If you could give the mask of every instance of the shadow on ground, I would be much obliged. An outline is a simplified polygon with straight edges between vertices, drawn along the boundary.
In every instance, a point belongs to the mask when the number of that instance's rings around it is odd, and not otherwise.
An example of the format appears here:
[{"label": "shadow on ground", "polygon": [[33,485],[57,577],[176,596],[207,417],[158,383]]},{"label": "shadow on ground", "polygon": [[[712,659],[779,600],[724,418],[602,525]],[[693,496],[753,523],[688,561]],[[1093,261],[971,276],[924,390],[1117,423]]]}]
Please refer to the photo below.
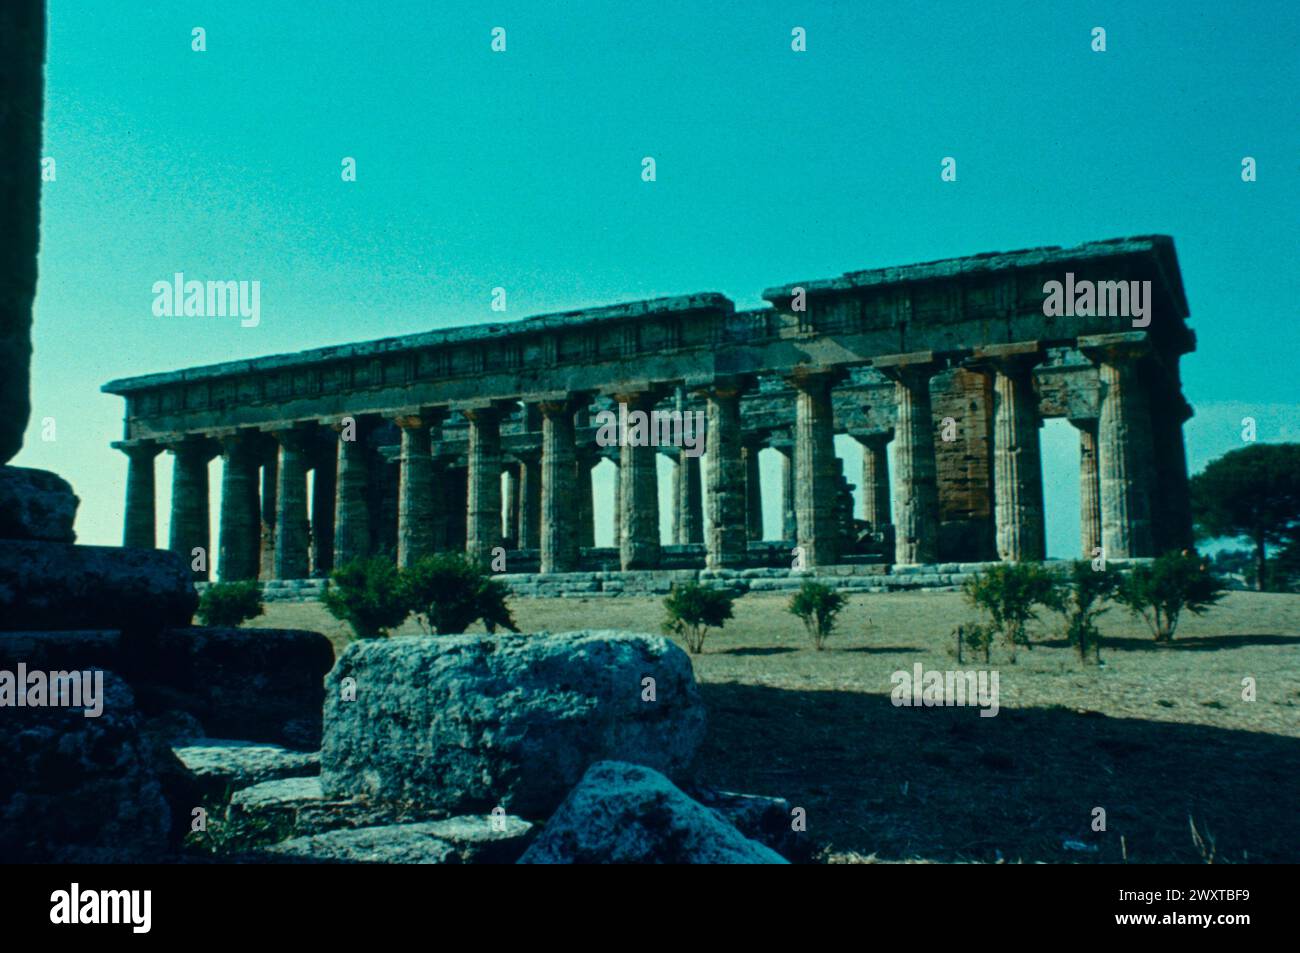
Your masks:
[{"label": "shadow on ground", "polygon": [[[888,860],[993,861],[1056,862],[1123,862],[1122,835],[1130,862],[1203,862],[1189,829],[1189,814],[1202,834],[1215,838],[1217,862],[1300,862],[1300,818],[1294,797],[1300,772],[1300,740],[1260,733],[1109,717],[1062,708],[1002,709],[996,717],[982,719],[977,708],[894,708],[888,696],[838,691],[804,691],[729,682],[700,685],[710,716],[709,738],[700,759],[704,782],[724,789],[782,796],[807,810],[809,834],[834,848]],[[1093,833],[1091,825],[1095,806],[1106,810],[1107,832]]]}]

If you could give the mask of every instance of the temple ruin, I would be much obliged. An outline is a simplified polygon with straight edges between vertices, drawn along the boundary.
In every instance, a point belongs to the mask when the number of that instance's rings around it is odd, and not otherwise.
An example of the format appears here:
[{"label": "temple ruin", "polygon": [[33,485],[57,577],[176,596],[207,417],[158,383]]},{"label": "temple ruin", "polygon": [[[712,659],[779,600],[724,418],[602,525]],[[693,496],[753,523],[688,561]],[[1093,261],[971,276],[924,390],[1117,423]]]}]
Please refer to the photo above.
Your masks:
[{"label": "temple ruin", "polygon": [[[1079,432],[1083,556],[1147,557],[1192,542],[1182,425],[1192,412],[1180,389],[1179,359],[1196,347],[1173,243],[1167,236],[1145,236],[869,270],[767,289],[768,308],[738,311],[721,293],[695,294],[483,324],[115,380],[102,389],[126,398],[125,438],[113,445],[128,455],[124,545],[155,547],[155,456],[174,453],[169,547],[189,561],[195,548],[210,552],[208,461],[223,458],[218,560],[223,579],[304,579],[366,554],[390,554],[403,566],[426,553],[460,548],[484,562],[505,550],[510,572],[564,573],[587,569],[790,567],[794,547],[807,568],[859,563],[904,565],[1043,559],[1046,545],[1039,433],[1043,418],[1067,418]],[[598,444],[594,417],[620,403],[633,410],[703,411],[707,424],[703,458],[674,447]],[[1081,282],[1150,281],[1145,325],[1122,315],[1046,314],[1044,286],[1069,275]],[[617,552],[595,549],[591,469],[604,458],[618,466],[614,519]],[[763,540],[759,452],[767,447],[783,454],[782,540]],[[836,434],[849,434],[864,446],[862,473],[845,474],[832,446]],[[672,513],[661,515],[656,454],[673,461]],[[852,507],[853,486],[862,486],[860,509]],[[661,546],[661,517],[672,527]]]}]

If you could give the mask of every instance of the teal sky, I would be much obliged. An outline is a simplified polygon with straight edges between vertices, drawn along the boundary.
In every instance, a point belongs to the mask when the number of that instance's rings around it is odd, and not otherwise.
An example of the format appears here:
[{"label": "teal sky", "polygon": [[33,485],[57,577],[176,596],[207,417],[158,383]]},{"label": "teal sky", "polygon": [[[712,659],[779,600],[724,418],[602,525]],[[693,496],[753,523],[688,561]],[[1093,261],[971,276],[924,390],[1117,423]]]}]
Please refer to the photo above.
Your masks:
[{"label": "teal sky", "polygon": [[[51,0],[44,155],[55,158],[58,179],[44,186],[31,426],[16,464],[57,470],[81,495],[80,541],[120,543],[126,459],[108,446],[121,435],[122,400],[98,392],[109,378],[488,320],[491,289],[506,287],[510,317],[661,295],[716,289],[751,307],[764,287],[857,269],[990,251],[1156,232],[1174,235],[1200,347],[1184,363],[1185,392],[1198,413],[1186,429],[1191,469],[1241,444],[1241,417],[1256,417],[1260,441],[1300,440],[1297,185],[1300,168],[1300,4],[1280,3],[620,3],[340,3],[221,2],[152,4]],[[260,326],[242,329],[237,319],[153,317],[151,285],[180,271],[197,278],[261,281]],[[1077,440],[1066,423],[1044,428],[1050,554],[1072,556],[1077,546]],[[170,462],[159,458],[160,542],[165,542]],[[958,181],[940,182],[942,157],[957,158]],[[1258,160],[1258,182],[1241,182],[1242,157]],[[807,29],[807,53],[790,51],[792,27]],[[641,157],[656,158],[658,182],[641,181]],[[490,51],[490,30],[507,29],[507,52]],[[358,181],[341,181],[342,157],[356,157]],[[1092,27],[1107,29],[1107,52],[1090,50]],[[191,28],[206,29],[207,52],[191,51]]]}]

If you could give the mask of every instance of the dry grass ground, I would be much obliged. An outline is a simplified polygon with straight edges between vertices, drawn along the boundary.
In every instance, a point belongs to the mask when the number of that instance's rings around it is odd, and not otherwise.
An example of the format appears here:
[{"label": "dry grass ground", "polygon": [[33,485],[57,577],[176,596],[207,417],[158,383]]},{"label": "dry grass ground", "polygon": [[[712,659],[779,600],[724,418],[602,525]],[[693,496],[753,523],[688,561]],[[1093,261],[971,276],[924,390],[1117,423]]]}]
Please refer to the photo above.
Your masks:
[{"label": "dry grass ground", "polygon": [[[784,611],[788,596],[752,593],[737,601],[735,619],[710,637],[694,664],[710,714],[710,736],[702,756],[703,781],[726,789],[783,796],[807,810],[809,833],[827,847],[821,857],[831,861],[877,860],[1107,862],[1201,862],[1189,829],[1189,817],[1216,842],[1216,862],[1300,862],[1300,595],[1234,593],[1202,617],[1185,617],[1171,647],[1156,647],[1142,623],[1116,608],[1103,618],[1105,666],[1083,665],[1047,624],[1038,626],[1034,650],[1022,650],[1015,665],[996,647],[991,666],[999,672],[1001,711],[983,719],[975,708],[910,708],[891,705],[891,674],[920,662],[927,669],[957,669],[951,635],[954,624],[975,618],[956,592],[853,595],[827,651],[813,652],[799,622]],[[659,599],[575,599],[513,600],[514,615],[523,631],[611,628],[657,632],[663,616]],[[316,604],[271,604],[257,625],[316,629],[342,647],[348,632]],[[1090,830],[1095,806],[1106,809],[1107,832]],[[1242,679],[1256,679],[1257,700],[1243,701]],[[985,668],[968,653],[963,669]]]}]

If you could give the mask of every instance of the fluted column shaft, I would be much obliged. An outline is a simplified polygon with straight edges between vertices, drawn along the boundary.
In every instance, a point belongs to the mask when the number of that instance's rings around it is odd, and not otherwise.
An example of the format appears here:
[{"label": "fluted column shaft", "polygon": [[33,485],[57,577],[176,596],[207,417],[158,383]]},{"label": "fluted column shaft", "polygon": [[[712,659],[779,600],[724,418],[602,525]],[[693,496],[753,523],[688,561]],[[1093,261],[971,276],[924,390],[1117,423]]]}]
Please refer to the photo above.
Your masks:
[{"label": "fluted column shaft", "polygon": [[[540,548],[541,492],[541,455],[539,451],[524,451],[519,454],[520,459],[518,492],[519,496],[519,509],[517,534],[518,548],[531,550]],[[577,498],[575,485],[575,506]]]},{"label": "fluted column shaft", "polygon": [[992,360],[994,404],[993,421],[993,467],[995,539],[999,558],[1005,561],[1040,561],[1046,557],[1045,519],[1039,431],[1041,424],[1032,378],[1033,366],[1044,358],[1040,352]]},{"label": "fluted column shaft", "polygon": [[[169,549],[181,556],[196,580],[208,580],[211,562],[208,464],[213,451],[205,441],[187,441],[173,446],[174,462]],[[204,569],[194,569],[196,550],[202,549]]]},{"label": "fluted column shaft", "polygon": [[397,560],[399,567],[408,567],[434,551],[433,468],[429,422],[420,415],[398,417],[395,421],[400,430]]},{"label": "fluted column shaft", "polygon": [[1097,362],[1103,393],[1098,424],[1098,460],[1102,547],[1106,559],[1154,556],[1151,516],[1150,482],[1153,471],[1150,422],[1147,400],[1137,373],[1137,363],[1144,351],[1141,345],[1117,345],[1083,349]]},{"label": "fluted column shaft", "polygon": [[334,562],[337,456],[336,449],[330,446],[328,454],[323,456],[318,453],[314,455],[310,525],[312,549],[311,558],[311,572],[314,577],[327,577],[333,568]]},{"label": "fluted column shaft", "polygon": [[577,569],[579,556],[579,525],[578,512],[580,492],[578,485],[585,475],[589,493],[590,475],[580,463],[575,452],[574,410],[571,401],[560,400],[541,403],[543,441],[540,464],[540,569],[542,573],[569,572]]},{"label": "fluted column shaft", "polygon": [[1093,420],[1071,421],[1079,429],[1080,447],[1080,522],[1082,555],[1090,559],[1097,555],[1101,546],[1101,513],[1097,448],[1097,421]]},{"label": "fluted column shaft", "polygon": [[744,461],[742,455],[742,431],[739,409],[743,387],[738,384],[713,387],[705,392],[707,421],[706,440],[707,461],[705,471],[707,490],[705,500],[709,515],[709,523],[706,534],[706,566],[711,569],[743,565],[747,557],[746,506]]},{"label": "fluted column shaft", "polygon": [[334,527],[334,560],[336,567],[366,557],[370,549],[370,523],[368,450],[358,420],[350,427],[340,428],[337,447],[336,496]]},{"label": "fluted column shaft", "polygon": [[259,563],[259,579],[269,580],[274,578],[275,529],[277,508],[276,489],[278,482],[278,447],[265,452],[261,464],[261,483],[260,506],[261,540]]},{"label": "fluted column shaft", "polygon": [[685,450],[680,450],[676,469],[678,515],[676,540],[678,544],[703,543],[703,506],[700,470],[700,457],[687,454]]},{"label": "fluted column shaft", "polygon": [[579,450],[576,455],[575,470],[578,546],[590,548],[595,547],[594,512],[594,504],[592,480],[592,470],[599,458],[584,450]]},{"label": "fluted column shaft", "polygon": [[[623,439],[620,446],[619,474],[621,495],[620,502],[620,563],[623,570],[656,568],[660,560],[660,538],[657,464],[658,448]],[[660,397],[658,391],[637,391],[616,396],[617,402],[628,404],[628,414],[640,411],[650,414]]]},{"label": "fluted column shaft", "polygon": [[502,544],[502,522],[500,412],[494,408],[479,408],[463,411],[469,422],[468,459],[468,486],[466,552],[470,559],[486,565],[492,558],[494,549]]},{"label": "fluted column shaft", "polygon": [[795,474],[794,457],[794,446],[793,442],[783,450],[781,467],[782,477],[782,499],[781,510],[782,540],[795,540],[797,536],[797,522],[795,504],[794,478]]},{"label": "fluted column shaft", "polygon": [[122,447],[128,458],[128,464],[123,546],[151,549],[156,548],[156,497],[155,458],[161,449],[157,444],[148,443]]},{"label": "fluted column shaft", "polygon": [[891,522],[890,501],[890,480],[887,447],[893,433],[885,432],[857,437],[863,449],[862,482],[862,519],[870,525],[873,532],[879,532]]},{"label": "fluted column shaft", "polygon": [[254,580],[258,575],[261,537],[258,488],[259,464],[251,433],[238,433],[221,439],[223,464],[219,534],[219,563],[220,577],[223,581]]},{"label": "fluted column shaft", "polygon": [[888,365],[877,362],[877,368],[895,381],[896,418],[894,491],[895,505],[895,562],[901,564],[933,563],[938,559],[938,536],[939,508],[933,422],[929,383],[938,366],[927,360],[909,361],[905,359]]},{"label": "fluted column shaft", "polygon": [[836,520],[836,498],[839,491],[841,470],[834,453],[831,393],[832,377],[821,374],[810,374],[793,380],[796,391],[795,462],[795,497],[797,546],[802,550],[805,567],[833,564],[838,557],[840,530]]},{"label": "fluted column shaft", "polygon": [[301,430],[278,431],[274,435],[279,445],[278,460],[275,579],[303,579],[309,575],[309,560],[306,476],[308,468],[306,436]]},{"label": "fluted column shaft", "polygon": [[744,462],[747,540],[758,541],[763,539],[760,458],[761,446],[757,441],[744,441],[742,445],[742,455]]}]

